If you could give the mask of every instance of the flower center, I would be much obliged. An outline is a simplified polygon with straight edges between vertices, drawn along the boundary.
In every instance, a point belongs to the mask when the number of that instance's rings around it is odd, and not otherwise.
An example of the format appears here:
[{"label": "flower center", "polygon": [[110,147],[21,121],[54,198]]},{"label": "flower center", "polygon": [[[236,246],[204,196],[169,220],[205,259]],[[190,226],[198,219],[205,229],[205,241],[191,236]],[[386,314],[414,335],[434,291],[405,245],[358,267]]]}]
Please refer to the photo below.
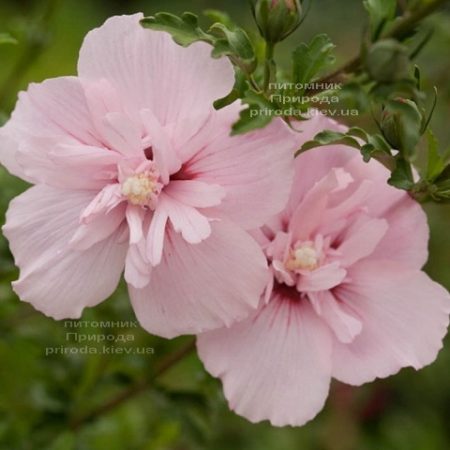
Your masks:
[{"label": "flower center", "polygon": [[306,270],[310,271],[314,270],[319,266],[320,262],[320,254],[311,242],[307,242],[299,245],[294,249],[290,251],[290,254],[284,266],[289,270],[293,271],[298,270]]},{"label": "flower center", "polygon": [[159,175],[156,170],[146,170],[146,171],[136,174],[125,179],[125,180],[122,184],[122,193],[132,205],[147,206],[153,209],[156,205],[157,199],[161,191],[162,185],[158,181]]}]

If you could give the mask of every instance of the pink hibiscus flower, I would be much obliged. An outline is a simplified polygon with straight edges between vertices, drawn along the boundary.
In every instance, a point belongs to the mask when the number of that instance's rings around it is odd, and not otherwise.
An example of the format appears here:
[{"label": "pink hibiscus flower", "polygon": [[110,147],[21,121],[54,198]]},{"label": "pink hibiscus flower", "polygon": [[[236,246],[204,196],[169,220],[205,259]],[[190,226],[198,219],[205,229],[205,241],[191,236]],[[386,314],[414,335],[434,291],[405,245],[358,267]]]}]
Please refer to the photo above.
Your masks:
[{"label": "pink hibiscus flower", "polygon": [[[238,324],[199,335],[197,342],[200,357],[211,374],[222,379],[225,394],[232,410],[254,422],[268,419],[275,426],[299,426],[311,419],[321,410],[328,394],[331,377],[354,386],[396,373],[401,367],[410,366],[419,369],[435,360],[449,323],[450,297],[446,290],[429,278],[421,269],[427,258],[428,227],[425,215],[420,206],[405,193],[387,185],[388,171],[375,161],[365,164],[354,149],[336,146],[311,150],[298,157],[293,189],[287,208],[256,233],[269,262],[273,275],[257,312]],[[327,118],[316,118],[305,124],[301,139],[311,139],[320,129],[342,129]]]},{"label": "pink hibiscus flower", "polygon": [[21,274],[13,286],[20,298],[55,319],[80,317],[84,307],[97,305],[114,291],[124,270],[133,307],[142,326],[149,331],[166,337],[208,330],[244,318],[254,308],[267,280],[267,264],[260,247],[244,230],[258,226],[286,205],[293,176],[292,160],[296,141],[280,119],[264,130],[230,138],[230,126],[237,118],[241,105],[236,103],[219,111],[212,109],[213,101],[227,94],[234,84],[234,71],[228,59],[212,59],[208,44],[196,43],[186,49],[176,45],[167,33],[143,30],[139,24],[142,15],[112,17],[101,27],[88,34],[81,49],[77,77],[62,77],[31,85],[20,97],[11,119],[0,132],[0,160],[10,172],[36,185],[11,202],[4,231]]}]

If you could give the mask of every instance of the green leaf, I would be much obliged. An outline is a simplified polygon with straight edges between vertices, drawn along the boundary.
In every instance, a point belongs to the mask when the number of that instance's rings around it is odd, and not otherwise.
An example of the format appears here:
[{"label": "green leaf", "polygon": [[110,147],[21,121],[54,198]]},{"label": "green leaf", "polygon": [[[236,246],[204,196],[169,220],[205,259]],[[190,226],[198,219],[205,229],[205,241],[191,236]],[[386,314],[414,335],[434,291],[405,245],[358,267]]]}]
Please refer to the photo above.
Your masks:
[{"label": "green leaf", "polygon": [[0,45],[3,44],[17,44],[17,40],[7,33],[0,33]]},{"label": "green leaf", "polygon": [[248,85],[246,81],[246,77],[240,69],[236,69],[235,76],[235,84],[231,92],[226,96],[222,98],[215,101],[214,104],[214,109],[218,110],[232,103],[236,100],[240,98],[244,97],[245,93],[248,89]]},{"label": "green leaf", "polygon": [[331,144],[338,145],[346,145],[360,150],[361,146],[356,139],[344,133],[338,132],[331,130],[324,130],[316,135],[314,139],[307,142],[296,152],[295,156],[297,156],[301,153],[310,149],[322,146],[331,145]]},{"label": "green leaf", "polygon": [[255,53],[254,47],[247,34],[243,29],[239,28],[230,29],[221,23],[216,23],[211,26],[208,32],[219,38],[215,43],[212,55],[215,57],[219,57],[225,55],[230,56],[235,63],[243,70],[247,73],[252,73],[256,68],[257,63]]},{"label": "green leaf", "polygon": [[372,158],[376,152],[376,148],[371,144],[368,143],[368,144],[363,145],[361,148],[361,153],[363,157],[363,161],[365,162],[369,162]]},{"label": "green leaf", "polygon": [[395,16],[397,4],[396,0],[364,0],[363,4],[369,14],[370,27],[371,31],[372,40],[376,40],[380,35],[387,23],[393,20]]},{"label": "green leaf", "polygon": [[434,94],[432,106],[429,113],[427,118],[423,121],[423,125],[421,131],[422,134],[425,133],[430,123],[434,113],[435,108],[436,108],[438,96],[437,88],[435,86],[434,89]]},{"label": "green leaf", "polygon": [[376,150],[383,153],[390,155],[392,154],[391,149],[391,148],[382,135],[376,134],[374,135],[370,135],[369,138],[368,142],[372,145],[373,145]]},{"label": "green leaf", "polygon": [[411,190],[414,186],[414,181],[411,166],[409,162],[402,158],[398,158],[396,161],[396,166],[389,179],[388,183],[393,186],[403,190]]},{"label": "green leaf", "polygon": [[231,135],[237,135],[265,127],[275,117],[274,112],[274,108],[271,102],[266,97],[251,90],[250,89],[242,100],[250,106],[240,112],[240,118],[232,127]]},{"label": "green leaf", "polygon": [[427,180],[432,182],[442,173],[446,166],[446,162],[441,156],[438,150],[438,142],[432,131],[428,130],[427,134],[428,140],[428,157],[426,175]]},{"label": "green leaf", "polygon": [[314,37],[309,44],[303,43],[296,48],[293,53],[293,76],[294,82],[304,84],[313,80],[316,75],[334,63],[335,59],[333,52],[335,46],[327,35],[322,34]]},{"label": "green leaf", "polygon": [[185,12],[179,17],[170,13],[162,12],[154,14],[156,15],[143,18],[140,23],[145,28],[161,31],[169,32],[176,43],[183,46],[188,46],[194,42],[201,40],[212,43],[213,38],[202,30],[201,29],[198,24],[198,16],[189,12]]},{"label": "green leaf", "polygon": [[399,150],[405,159],[410,160],[416,155],[416,147],[419,142],[422,135],[422,116],[416,104],[409,100],[401,99],[397,99],[388,102],[383,112],[383,118],[381,124],[382,131],[385,138],[394,148]]},{"label": "green leaf", "polygon": [[233,28],[234,24],[232,20],[228,14],[222,11],[214,9],[208,9],[203,11],[203,15],[210,19],[212,22],[216,22],[220,23],[224,25],[228,28]]},{"label": "green leaf", "polygon": [[369,137],[369,135],[366,131],[359,127],[353,127],[348,130],[347,135],[353,136],[360,139],[364,140],[365,142],[369,142],[370,135]]}]

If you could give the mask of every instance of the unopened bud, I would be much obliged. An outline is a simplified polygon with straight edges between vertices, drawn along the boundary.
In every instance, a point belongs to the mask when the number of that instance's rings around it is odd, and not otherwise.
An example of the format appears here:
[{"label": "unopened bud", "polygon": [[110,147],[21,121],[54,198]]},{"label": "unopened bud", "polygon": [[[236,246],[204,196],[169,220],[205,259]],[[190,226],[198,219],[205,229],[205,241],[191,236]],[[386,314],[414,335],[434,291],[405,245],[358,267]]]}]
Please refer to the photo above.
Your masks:
[{"label": "unopened bud", "polygon": [[283,40],[296,30],[301,23],[302,15],[302,8],[300,0],[258,0],[253,3],[253,11],[255,19],[261,34],[268,43],[274,44]]},{"label": "unopened bud", "polygon": [[[298,3],[294,0],[284,0],[284,2],[287,8],[291,11],[296,11],[298,7],[297,4]],[[272,0],[272,8],[276,7],[278,3],[283,3],[283,0]]]},{"label": "unopened bud", "polygon": [[384,137],[389,144],[395,149],[400,150],[407,160],[410,160],[414,154],[415,148],[420,139],[423,117],[416,103],[408,99],[397,98],[389,103],[383,111],[381,119],[381,129]]},{"label": "unopened bud", "polygon": [[366,57],[366,68],[370,76],[375,80],[381,82],[395,82],[407,78],[409,70],[410,64],[408,53],[408,49],[403,45],[393,39],[386,39],[376,43],[370,48]]}]

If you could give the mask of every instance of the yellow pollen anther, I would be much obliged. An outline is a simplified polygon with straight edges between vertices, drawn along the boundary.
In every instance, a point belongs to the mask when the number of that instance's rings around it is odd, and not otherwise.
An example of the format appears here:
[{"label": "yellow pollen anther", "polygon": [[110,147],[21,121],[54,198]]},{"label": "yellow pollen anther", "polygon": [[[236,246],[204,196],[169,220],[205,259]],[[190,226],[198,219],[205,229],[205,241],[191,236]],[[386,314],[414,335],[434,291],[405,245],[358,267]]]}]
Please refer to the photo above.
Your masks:
[{"label": "yellow pollen anther", "polygon": [[307,244],[299,247],[292,251],[288,260],[287,260],[285,265],[288,270],[307,270],[311,271],[316,269],[319,265],[320,256],[317,251],[312,245]]},{"label": "yellow pollen anther", "polygon": [[122,194],[134,205],[150,205],[159,193],[160,191],[160,186],[156,177],[152,174],[144,171],[143,173],[137,174],[130,177],[125,180],[122,185]]}]

